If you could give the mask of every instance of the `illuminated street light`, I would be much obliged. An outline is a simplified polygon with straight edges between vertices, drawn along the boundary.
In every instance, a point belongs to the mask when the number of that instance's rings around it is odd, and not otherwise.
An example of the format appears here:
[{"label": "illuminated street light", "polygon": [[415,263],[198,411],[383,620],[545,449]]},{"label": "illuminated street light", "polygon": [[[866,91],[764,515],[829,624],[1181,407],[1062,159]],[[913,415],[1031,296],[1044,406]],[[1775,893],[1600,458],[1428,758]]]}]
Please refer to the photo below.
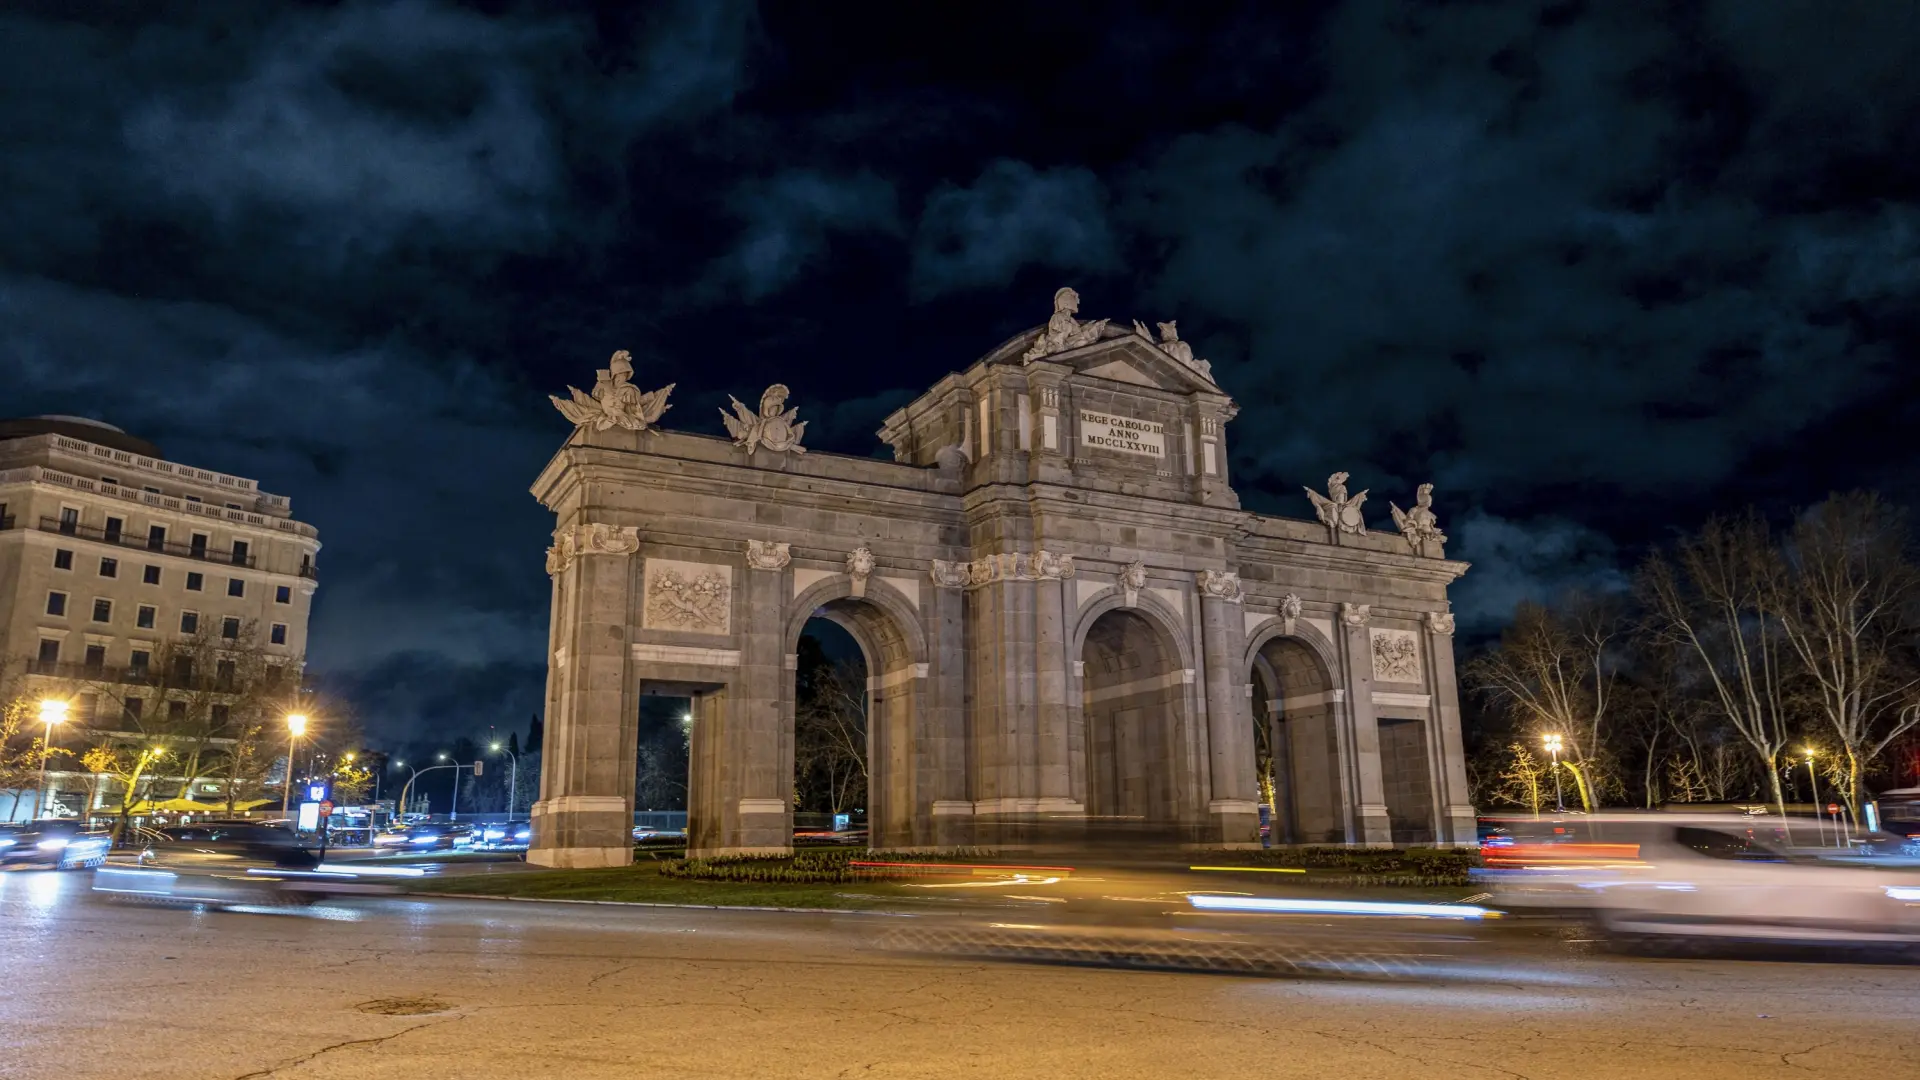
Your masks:
[{"label": "illuminated street light", "polygon": [[1817,776],[1814,763],[1815,751],[1813,747],[1804,747],[1803,751],[1809,773],[1814,814],[1822,845],[1826,844],[1825,831],[1825,823],[1821,816],[1821,809],[1818,795]]},{"label": "illuminated street light", "polygon": [[51,801],[51,794],[48,788],[47,769],[52,747],[51,743],[53,726],[67,719],[69,703],[63,700],[43,699],[39,705],[39,716],[45,726],[39,782],[40,794],[39,816],[43,818],[50,816],[46,809]]},{"label": "illuminated street light", "polygon": [[285,785],[283,791],[283,814],[290,813],[291,795],[291,782],[294,765],[295,748],[297,741],[305,732],[309,718],[303,713],[290,713],[285,718],[289,733],[289,749],[286,767]]},{"label": "illuminated street light", "polygon": [[1562,736],[1558,734],[1548,734],[1543,737],[1545,748],[1552,754],[1556,797],[1556,813],[1565,813],[1562,782],[1558,771],[1559,767],[1558,757],[1563,745]]},{"label": "illuminated street light", "polygon": [[499,743],[492,743],[491,750],[498,753],[506,753],[510,759],[510,771],[508,820],[509,826],[513,819],[515,797],[517,790],[517,756],[511,751],[506,749]]}]

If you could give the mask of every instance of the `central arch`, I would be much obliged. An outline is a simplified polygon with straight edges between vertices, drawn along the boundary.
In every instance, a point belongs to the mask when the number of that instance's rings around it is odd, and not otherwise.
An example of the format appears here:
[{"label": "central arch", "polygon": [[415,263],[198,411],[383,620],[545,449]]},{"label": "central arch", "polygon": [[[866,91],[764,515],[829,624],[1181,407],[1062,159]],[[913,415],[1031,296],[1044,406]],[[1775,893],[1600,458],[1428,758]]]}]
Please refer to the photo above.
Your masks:
[{"label": "central arch", "polygon": [[1345,711],[1344,692],[1336,688],[1330,663],[1331,647],[1315,629],[1300,625],[1289,635],[1277,629],[1254,637],[1249,648],[1254,721],[1270,754],[1271,836],[1275,843],[1312,844],[1352,842],[1353,828],[1343,764],[1346,758],[1342,735]]},{"label": "central arch", "polygon": [[1074,732],[1074,791],[1090,819],[1118,820],[1150,826],[1170,826],[1193,822],[1200,802],[1194,787],[1190,698],[1193,676],[1178,642],[1162,620],[1120,604],[1089,614],[1080,646],[1078,730]]},{"label": "central arch", "polygon": [[[921,707],[928,668],[926,649],[912,601],[892,586],[872,578],[858,583],[845,574],[819,581],[796,598],[785,628],[785,654],[795,658],[800,637],[810,619],[824,619],[844,629],[860,648],[867,673],[867,816],[870,846],[879,850],[931,845],[929,814],[923,812],[918,764],[926,756]],[[791,670],[783,681],[782,718],[778,773],[790,783],[795,771],[796,673]]]}]

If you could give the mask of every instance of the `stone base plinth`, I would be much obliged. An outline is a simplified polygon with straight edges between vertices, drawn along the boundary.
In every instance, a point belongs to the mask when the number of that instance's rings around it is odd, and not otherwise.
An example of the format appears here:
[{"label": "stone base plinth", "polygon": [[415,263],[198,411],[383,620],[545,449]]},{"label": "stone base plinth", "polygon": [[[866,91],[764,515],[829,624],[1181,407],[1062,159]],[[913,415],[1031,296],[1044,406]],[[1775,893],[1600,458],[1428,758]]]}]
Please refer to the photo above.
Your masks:
[{"label": "stone base plinth", "polygon": [[527,858],[530,863],[543,866],[573,868],[629,865],[632,861],[632,813],[626,800],[612,796],[561,796],[535,802],[530,815],[532,838]]}]

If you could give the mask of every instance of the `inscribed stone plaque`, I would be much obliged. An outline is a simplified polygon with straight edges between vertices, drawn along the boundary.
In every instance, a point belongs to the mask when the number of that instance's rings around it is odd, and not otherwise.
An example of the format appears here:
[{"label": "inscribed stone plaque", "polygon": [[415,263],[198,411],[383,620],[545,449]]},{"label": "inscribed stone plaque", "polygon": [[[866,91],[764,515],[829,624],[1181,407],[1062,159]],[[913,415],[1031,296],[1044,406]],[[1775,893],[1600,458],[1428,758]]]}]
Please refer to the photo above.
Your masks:
[{"label": "inscribed stone plaque", "polygon": [[725,635],[730,631],[731,583],[732,567],[725,565],[699,564],[649,558],[645,564],[643,626],[649,629]]},{"label": "inscribed stone plaque", "polygon": [[1166,458],[1165,429],[1163,424],[1082,409],[1079,413],[1079,426],[1082,445],[1161,461]]},{"label": "inscribed stone plaque", "polygon": [[1373,673],[1375,681],[1418,683],[1422,681],[1422,668],[1417,634],[1410,631],[1379,628],[1371,628],[1370,633]]}]

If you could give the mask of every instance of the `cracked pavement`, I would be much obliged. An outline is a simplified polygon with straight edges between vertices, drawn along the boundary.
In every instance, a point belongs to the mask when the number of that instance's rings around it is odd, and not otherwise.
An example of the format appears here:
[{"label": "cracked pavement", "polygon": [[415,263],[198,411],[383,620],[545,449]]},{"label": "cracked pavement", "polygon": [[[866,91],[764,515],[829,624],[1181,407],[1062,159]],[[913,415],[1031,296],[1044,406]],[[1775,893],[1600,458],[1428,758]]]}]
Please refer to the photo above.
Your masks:
[{"label": "cracked pavement", "polygon": [[1014,1077],[1489,1078],[1873,1078],[1911,1075],[1920,1056],[1920,967],[1613,958],[1536,932],[1503,931],[1440,978],[1395,982],[1234,977],[1015,964],[875,950],[887,917],[381,898],[328,904],[295,916],[120,906],[90,896],[84,875],[0,874],[0,1077],[261,1080],[535,1077]]}]

